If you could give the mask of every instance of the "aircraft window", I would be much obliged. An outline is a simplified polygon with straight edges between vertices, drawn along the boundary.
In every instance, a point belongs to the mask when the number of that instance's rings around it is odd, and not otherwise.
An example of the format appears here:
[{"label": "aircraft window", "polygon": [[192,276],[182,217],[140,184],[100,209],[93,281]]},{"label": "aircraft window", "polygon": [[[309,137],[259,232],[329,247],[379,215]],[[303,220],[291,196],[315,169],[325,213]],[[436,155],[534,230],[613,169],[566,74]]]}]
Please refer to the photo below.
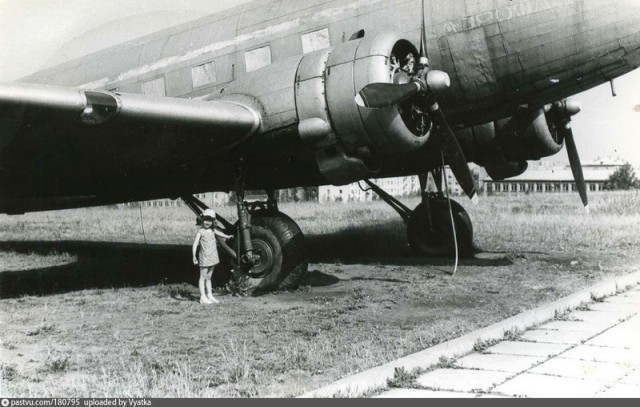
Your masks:
[{"label": "aircraft window", "polygon": [[213,83],[217,82],[215,67],[214,62],[209,62],[198,66],[192,67],[192,82],[194,88]]},{"label": "aircraft window", "polygon": [[245,59],[246,71],[249,72],[254,71],[271,64],[271,52],[269,46],[265,46],[260,48],[254,49],[245,53]]},{"label": "aircraft window", "polygon": [[145,95],[156,96],[165,96],[166,94],[165,85],[165,81],[164,77],[160,77],[153,80],[149,81],[143,83],[143,92]]},{"label": "aircraft window", "polygon": [[328,27],[323,29],[319,30],[308,33],[301,36],[303,52],[304,54],[323,49],[330,47],[329,32]]}]

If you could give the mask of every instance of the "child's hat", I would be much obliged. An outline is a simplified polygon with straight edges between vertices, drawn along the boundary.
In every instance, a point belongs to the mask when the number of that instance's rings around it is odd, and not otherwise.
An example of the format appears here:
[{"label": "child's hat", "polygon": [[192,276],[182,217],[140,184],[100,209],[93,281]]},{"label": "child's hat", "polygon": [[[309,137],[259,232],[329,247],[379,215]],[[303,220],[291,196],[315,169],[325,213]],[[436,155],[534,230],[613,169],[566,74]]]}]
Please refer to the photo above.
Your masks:
[{"label": "child's hat", "polygon": [[214,210],[212,209],[207,209],[202,213],[202,217],[205,218],[211,218],[213,221],[216,217],[216,214]]}]

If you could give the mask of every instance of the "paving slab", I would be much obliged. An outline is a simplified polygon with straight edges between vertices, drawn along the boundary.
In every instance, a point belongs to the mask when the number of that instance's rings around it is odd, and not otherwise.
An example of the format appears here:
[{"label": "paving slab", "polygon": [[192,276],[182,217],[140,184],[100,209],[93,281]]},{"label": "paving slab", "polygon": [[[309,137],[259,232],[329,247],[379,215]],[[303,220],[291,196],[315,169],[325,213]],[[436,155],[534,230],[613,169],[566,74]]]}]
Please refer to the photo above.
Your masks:
[{"label": "paving slab", "polygon": [[503,341],[485,350],[485,353],[531,356],[540,356],[549,357],[560,354],[571,347],[573,345],[565,344],[539,343],[514,341]]},{"label": "paving slab", "polygon": [[622,378],[633,371],[633,367],[629,365],[568,359],[558,358],[554,358],[543,363],[531,369],[529,372],[533,373],[572,378],[608,383],[612,383]]},{"label": "paving slab", "polygon": [[631,385],[623,384],[615,384],[610,388],[596,394],[595,397],[602,398],[636,398],[640,397],[640,386]]},{"label": "paving slab", "polygon": [[438,369],[419,376],[416,380],[419,385],[433,389],[444,390],[468,392],[473,391],[488,391],[496,385],[502,383],[514,373],[505,372],[483,371],[464,369]]},{"label": "paving slab", "polygon": [[599,391],[605,388],[605,384],[575,378],[559,377],[529,373],[525,373],[494,388],[491,393],[499,393],[511,396],[518,396],[542,398],[575,398],[592,397]]},{"label": "paving slab", "polygon": [[640,385],[640,369],[636,369],[636,370],[632,372],[619,381],[623,384]]},{"label": "paving slab", "polygon": [[640,310],[640,304],[614,303],[601,302],[597,302],[589,305],[589,309],[595,311],[608,311],[624,313],[629,313],[629,315],[637,314]]},{"label": "paving slab", "polygon": [[586,344],[598,346],[631,349],[640,352],[640,330],[634,328],[633,326],[619,325],[585,342]]},{"label": "paving slab", "polygon": [[483,370],[509,372],[516,373],[522,372],[547,359],[547,356],[530,356],[514,355],[492,354],[485,354],[475,353],[464,357],[456,361],[457,365],[463,368],[478,369]]},{"label": "paving slab", "polygon": [[589,345],[585,344],[569,350],[558,356],[560,358],[591,361],[605,362],[625,364],[631,366],[640,365],[640,352],[629,350],[631,349],[605,347]]},{"label": "paving slab", "polygon": [[598,311],[574,311],[567,315],[567,320],[576,320],[585,322],[602,323],[609,323],[612,325],[614,325],[629,317],[628,313],[624,312]]},{"label": "paving slab", "polygon": [[636,287],[625,292],[617,295],[615,296],[618,296],[636,299],[640,299],[640,287]]},{"label": "paving slab", "polygon": [[375,398],[476,398],[476,393],[460,392],[437,391],[421,389],[392,389],[374,397]]},{"label": "paving slab", "polygon": [[635,315],[637,316],[632,317],[626,321],[624,323],[625,326],[635,329],[640,329],[640,315]]},{"label": "paving slab", "polygon": [[595,335],[591,332],[577,331],[563,331],[540,329],[535,329],[525,332],[521,337],[521,339],[529,341],[549,343],[572,344],[570,345],[580,344]]},{"label": "paving slab", "polygon": [[[505,333],[516,329],[525,330],[554,319],[558,314],[590,302],[593,297],[607,297],[615,294],[620,288],[635,285],[634,292],[626,293],[624,301],[629,302],[640,299],[640,271],[636,268],[631,273],[601,281],[585,289],[534,309],[527,311],[481,329],[421,351],[406,356],[342,379],[318,389],[302,394],[301,398],[333,397],[339,394],[345,397],[357,397],[369,391],[384,388],[388,380],[393,377],[396,368],[402,367],[410,371],[417,368],[426,368],[435,365],[442,357],[459,358],[471,352],[477,343],[503,339]],[[534,343],[508,341],[504,344],[497,344],[485,352],[491,354],[511,354],[529,356],[540,356],[555,355],[574,346],[570,344]],[[615,324],[622,318],[618,312],[590,311],[588,317],[582,315],[584,322],[602,322]],[[505,372],[483,371],[484,375],[491,373],[510,374]],[[460,369],[456,369],[456,379],[460,382]],[[604,299],[614,301],[618,301],[611,297]],[[579,311],[574,316],[581,316]]]},{"label": "paving slab", "polygon": [[587,332],[595,334],[600,333],[610,328],[612,324],[606,323],[601,323],[577,321],[552,321],[538,327],[540,329],[554,330],[567,331],[578,331]]},{"label": "paving slab", "polygon": [[623,304],[640,304],[640,296],[637,296],[631,297],[627,295],[623,294],[619,295],[612,297],[607,298],[603,301],[606,303]]}]

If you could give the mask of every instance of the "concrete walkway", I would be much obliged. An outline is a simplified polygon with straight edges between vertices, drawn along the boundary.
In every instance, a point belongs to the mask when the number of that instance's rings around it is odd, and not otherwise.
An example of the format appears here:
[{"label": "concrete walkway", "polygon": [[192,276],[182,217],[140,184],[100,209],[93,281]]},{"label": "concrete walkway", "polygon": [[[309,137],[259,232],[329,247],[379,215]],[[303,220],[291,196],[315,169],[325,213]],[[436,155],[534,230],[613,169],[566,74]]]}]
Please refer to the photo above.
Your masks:
[{"label": "concrete walkway", "polygon": [[305,398],[332,397],[430,398],[516,397],[640,397],[640,270],[627,275],[604,281],[579,292],[460,337],[343,379],[299,397]]}]

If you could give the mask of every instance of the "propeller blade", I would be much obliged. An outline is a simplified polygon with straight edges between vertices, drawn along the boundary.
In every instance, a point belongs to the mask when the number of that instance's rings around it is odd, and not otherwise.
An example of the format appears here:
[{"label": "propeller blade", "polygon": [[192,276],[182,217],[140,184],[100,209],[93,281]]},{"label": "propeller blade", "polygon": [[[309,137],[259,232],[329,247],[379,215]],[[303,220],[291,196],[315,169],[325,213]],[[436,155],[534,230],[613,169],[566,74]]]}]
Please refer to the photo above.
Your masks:
[{"label": "propeller blade", "polygon": [[356,95],[355,100],[358,106],[370,108],[383,108],[398,104],[410,98],[419,92],[421,88],[419,84],[414,82],[404,84],[382,83],[375,83],[367,85]]},{"label": "propeller blade", "polygon": [[564,138],[570,164],[576,185],[581,199],[587,213],[589,212],[588,204],[587,189],[583,174],[582,168],[576,145],[571,127],[570,121],[565,127]]},{"label": "propeller blade", "polygon": [[421,5],[421,24],[420,53],[420,57],[425,59],[428,58],[428,54],[426,44],[427,43],[426,36],[425,16],[424,7],[424,0],[422,0]]},{"label": "propeller blade", "polygon": [[449,125],[443,113],[436,103],[430,113],[430,117],[444,133],[444,143],[443,150],[448,159],[449,167],[463,190],[469,198],[473,200],[476,193],[476,185],[463,152],[453,131]]}]

